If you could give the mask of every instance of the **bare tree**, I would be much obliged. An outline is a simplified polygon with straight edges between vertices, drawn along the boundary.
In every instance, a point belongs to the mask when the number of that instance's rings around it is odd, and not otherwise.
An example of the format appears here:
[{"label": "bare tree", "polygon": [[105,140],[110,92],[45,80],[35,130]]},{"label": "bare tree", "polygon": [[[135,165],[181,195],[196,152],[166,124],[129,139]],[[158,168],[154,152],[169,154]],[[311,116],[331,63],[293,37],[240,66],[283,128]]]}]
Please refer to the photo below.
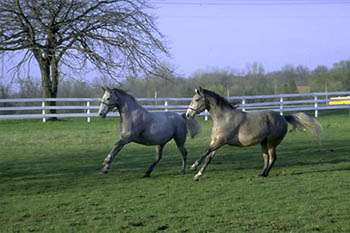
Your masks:
[{"label": "bare tree", "polygon": [[24,55],[18,66],[30,62],[35,59],[40,69],[43,92],[43,97],[56,98],[59,81],[59,69],[64,66],[76,70],[80,70],[89,67],[94,67],[104,73],[112,76],[121,70],[144,71],[152,71],[159,63],[159,54],[168,54],[162,40],[162,36],[154,22],[154,18],[150,13],[150,8],[146,1],[140,0],[0,0],[0,52],[24,51]]}]

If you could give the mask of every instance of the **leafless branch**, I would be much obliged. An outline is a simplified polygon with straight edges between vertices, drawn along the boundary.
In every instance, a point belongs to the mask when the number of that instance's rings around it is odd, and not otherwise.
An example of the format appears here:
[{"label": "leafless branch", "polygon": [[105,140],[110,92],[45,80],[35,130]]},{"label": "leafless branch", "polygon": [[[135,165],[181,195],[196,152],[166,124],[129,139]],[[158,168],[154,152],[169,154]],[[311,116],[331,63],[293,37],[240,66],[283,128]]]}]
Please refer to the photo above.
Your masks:
[{"label": "leafless branch", "polygon": [[[155,25],[154,18],[149,12],[147,1],[139,0],[1,0],[0,5],[0,52],[7,51],[9,52],[23,50],[35,57],[41,69],[48,69],[44,66],[52,66],[57,63],[72,69],[83,69],[86,64],[91,64],[103,73],[112,76],[122,70],[137,72],[150,72],[160,65],[159,54],[167,54],[167,49],[164,45],[163,37]],[[27,54],[18,65],[22,65],[29,60]]]}]

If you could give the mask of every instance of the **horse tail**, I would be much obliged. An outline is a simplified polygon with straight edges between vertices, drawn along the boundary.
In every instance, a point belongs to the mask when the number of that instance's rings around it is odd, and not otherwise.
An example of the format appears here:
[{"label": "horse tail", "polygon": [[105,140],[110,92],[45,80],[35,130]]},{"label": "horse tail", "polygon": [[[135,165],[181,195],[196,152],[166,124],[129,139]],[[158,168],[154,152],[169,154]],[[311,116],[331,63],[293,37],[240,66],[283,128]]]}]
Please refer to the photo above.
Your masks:
[{"label": "horse tail", "polygon": [[321,132],[321,126],[318,120],[317,119],[302,112],[298,112],[300,113],[296,113],[289,115],[284,116],[285,120],[293,126],[293,129],[300,129],[309,131],[312,134],[319,139]]},{"label": "horse tail", "polygon": [[197,135],[198,135],[201,129],[201,127],[197,120],[194,118],[189,119],[185,117],[187,116],[183,112],[182,117],[185,119],[187,128],[189,131],[191,138],[193,138]]}]

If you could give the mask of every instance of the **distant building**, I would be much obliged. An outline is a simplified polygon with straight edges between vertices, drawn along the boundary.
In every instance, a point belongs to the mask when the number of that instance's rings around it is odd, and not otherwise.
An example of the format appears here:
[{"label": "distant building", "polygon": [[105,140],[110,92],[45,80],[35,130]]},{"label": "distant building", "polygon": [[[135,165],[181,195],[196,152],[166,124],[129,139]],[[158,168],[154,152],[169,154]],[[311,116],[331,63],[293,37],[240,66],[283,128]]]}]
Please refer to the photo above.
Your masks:
[{"label": "distant building", "polygon": [[310,91],[310,86],[306,85],[299,85],[301,86],[297,86],[298,93],[309,93]]}]

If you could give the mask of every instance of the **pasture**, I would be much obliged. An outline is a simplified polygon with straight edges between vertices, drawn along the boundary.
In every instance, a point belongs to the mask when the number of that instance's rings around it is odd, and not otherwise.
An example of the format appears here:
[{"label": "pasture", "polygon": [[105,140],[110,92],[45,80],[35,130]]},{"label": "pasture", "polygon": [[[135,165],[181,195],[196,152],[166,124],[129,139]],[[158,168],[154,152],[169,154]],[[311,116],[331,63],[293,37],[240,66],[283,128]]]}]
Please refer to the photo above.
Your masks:
[{"label": "pasture", "polygon": [[[350,117],[348,113],[324,115],[319,118],[323,127],[321,144],[302,132],[290,132],[278,148],[278,159],[268,178],[256,177],[263,165],[259,146],[249,148],[225,147],[220,149],[201,180],[197,182],[192,180],[194,173],[188,170],[187,175],[179,175],[181,164],[180,155],[173,142],[166,146],[163,159],[150,178],[141,178],[148,167],[153,161],[155,156],[154,147],[147,147],[135,144],[128,145],[115,160],[108,175],[100,175],[101,163],[117,137],[116,119],[95,119],[89,124],[82,119],[73,119],[43,123],[39,121],[0,121],[0,232],[350,232]],[[209,140],[211,121],[200,121],[203,130],[197,138],[186,140],[189,154],[188,166],[204,152]]]}]

